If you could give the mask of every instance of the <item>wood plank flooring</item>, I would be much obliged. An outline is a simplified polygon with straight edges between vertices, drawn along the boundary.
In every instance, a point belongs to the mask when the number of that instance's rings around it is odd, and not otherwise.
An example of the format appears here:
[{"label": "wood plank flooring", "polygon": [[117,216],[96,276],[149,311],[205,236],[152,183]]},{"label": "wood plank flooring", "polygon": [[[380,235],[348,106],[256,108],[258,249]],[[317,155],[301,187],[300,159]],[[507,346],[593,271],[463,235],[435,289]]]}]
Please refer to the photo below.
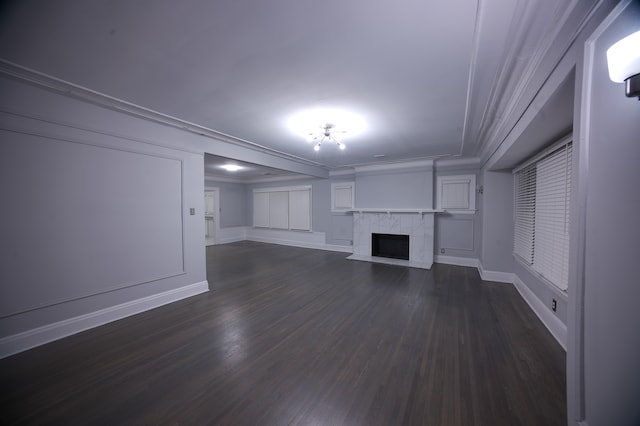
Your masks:
[{"label": "wood plank flooring", "polygon": [[210,292],[90,330],[0,361],[2,424],[121,425],[204,425],[566,425],[565,354],[511,285],[481,281],[476,269],[443,265],[424,270],[345,260],[346,254],[249,242],[207,247],[207,263]]}]

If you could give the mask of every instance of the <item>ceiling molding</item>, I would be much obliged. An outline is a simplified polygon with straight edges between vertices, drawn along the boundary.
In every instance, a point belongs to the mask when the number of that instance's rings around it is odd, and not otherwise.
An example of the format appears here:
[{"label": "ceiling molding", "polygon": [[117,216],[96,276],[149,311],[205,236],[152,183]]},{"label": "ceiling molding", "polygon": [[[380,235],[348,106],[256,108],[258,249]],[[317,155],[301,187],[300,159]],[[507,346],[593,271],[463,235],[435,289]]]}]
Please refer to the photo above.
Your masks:
[{"label": "ceiling molding", "polygon": [[[522,87],[518,95],[518,102],[511,100],[509,110],[502,115],[503,119],[496,122],[488,140],[496,141],[490,144],[480,142],[478,146],[480,150],[477,155],[481,158],[482,168],[486,167],[489,161],[493,162],[497,160],[494,156],[501,148],[507,140],[517,139],[518,135],[513,134],[514,130],[518,128],[521,121],[527,114],[539,96],[543,93],[557,71],[588,24],[607,4],[607,0],[597,0],[586,7],[586,3],[578,0],[573,0],[572,5],[558,22],[553,32],[554,36],[546,45],[546,49],[540,56],[535,69],[531,71],[530,77]],[[552,64],[540,79],[540,85],[530,94],[527,89],[531,89],[532,80],[536,73],[540,73],[540,66],[543,61],[551,52],[551,47],[561,45],[556,52],[556,56],[551,59]],[[570,34],[563,40],[557,40],[562,29],[566,30],[567,23],[570,18],[578,20],[571,25]],[[524,106],[523,98],[528,92],[530,97]],[[576,18],[571,14],[581,13],[580,17]]]},{"label": "ceiling molding", "polygon": [[467,167],[472,168],[479,168],[481,164],[481,160],[480,157],[467,157],[465,158],[457,158],[437,160],[435,163],[435,168],[438,170],[449,168]]},{"label": "ceiling molding", "polygon": [[487,101],[484,106],[479,125],[477,135],[476,154],[481,151],[487,139],[486,135],[490,128],[495,125],[496,121],[494,118],[499,108],[500,100],[505,98],[505,94],[507,83],[512,74],[513,68],[516,61],[516,57],[519,52],[519,48],[529,28],[529,26],[522,23],[531,19],[532,9],[526,7],[527,3],[523,1],[518,1],[518,6],[525,9],[520,13],[514,13],[509,27],[511,31],[506,38],[512,42],[507,44],[511,47],[503,54],[502,58],[499,62],[501,66],[498,73],[495,75]]},{"label": "ceiling molding", "polygon": [[374,164],[370,165],[358,166],[354,167],[355,173],[371,172],[386,171],[390,171],[412,169],[428,168],[432,168],[434,163],[433,158],[428,160],[411,161],[394,163]]},{"label": "ceiling molding", "polygon": [[330,170],[329,175],[331,177],[352,176],[356,173],[354,168],[348,168],[350,169]]},{"label": "ceiling molding", "polygon": [[239,183],[241,184],[246,182],[242,180],[237,178],[225,177],[213,175],[207,175],[205,172],[205,182],[218,182],[235,183]]},{"label": "ceiling molding", "polygon": [[483,0],[477,0],[476,5],[476,13],[474,25],[474,32],[472,44],[473,44],[469,68],[467,86],[467,94],[466,98],[462,132],[459,155],[463,155],[465,140],[469,124],[469,120],[471,107],[471,99],[477,67],[477,62],[480,46],[480,36],[479,38],[481,22],[481,7]]},{"label": "ceiling molding", "polygon": [[[502,87],[502,92],[498,99],[508,99],[501,114],[499,102],[495,111],[501,119],[497,120],[491,120],[489,125],[483,129],[481,128],[479,143],[477,147],[481,152],[487,141],[497,140],[497,135],[504,133],[504,129],[512,123],[512,117],[517,116],[517,112],[529,87],[543,60],[549,52],[559,34],[579,2],[579,0],[572,0],[571,4],[565,8],[561,18],[556,21],[551,30],[546,32],[544,36],[539,40],[522,74],[518,76],[518,82],[509,96],[504,96],[508,80],[510,76],[505,73],[507,67],[503,67],[500,79]],[[533,6],[526,9],[523,19],[525,24],[521,22],[517,34],[517,42],[511,46],[518,46],[526,34],[523,30],[532,26],[530,20],[534,17],[535,7]],[[511,54],[505,64],[510,65],[509,70],[511,70],[517,54],[517,49],[511,48]],[[574,39],[571,39],[563,52],[563,57]]]},{"label": "ceiling molding", "polygon": [[315,162],[283,152],[268,148],[258,144],[228,135],[200,125],[149,109],[67,81],[49,75],[0,58],[0,75],[5,75],[34,86],[42,87],[54,92],[126,114],[138,118],[170,126],[175,128],[219,141],[249,149],[301,164],[314,167],[325,168],[323,164]]}]

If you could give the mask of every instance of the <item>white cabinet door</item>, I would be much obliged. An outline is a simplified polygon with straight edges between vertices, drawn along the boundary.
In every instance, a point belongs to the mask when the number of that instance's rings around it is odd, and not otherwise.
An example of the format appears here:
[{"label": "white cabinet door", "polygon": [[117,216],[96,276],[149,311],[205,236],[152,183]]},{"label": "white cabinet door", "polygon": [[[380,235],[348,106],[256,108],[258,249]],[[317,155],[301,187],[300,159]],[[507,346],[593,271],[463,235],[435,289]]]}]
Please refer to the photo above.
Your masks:
[{"label": "white cabinet door", "polygon": [[254,192],[253,215],[253,227],[263,227],[268,228],[270,225],[270,198],[268,192]]},{"label": "white cabinet door", "polygon": [[289,228],[293,230],[311,230],[310,209],[310,190],[296,190],[289,192]]},{"label": "white cabinet door", "polygon": [[277,192],[269,192],[269,224],[271,228],[280,229],[289,229],[289,192],[285,191],[279,191]]},{"label": "white cabinet door", "polygon": [[214,201],[213,192],[205,192],[205,215],[214,215]]}]

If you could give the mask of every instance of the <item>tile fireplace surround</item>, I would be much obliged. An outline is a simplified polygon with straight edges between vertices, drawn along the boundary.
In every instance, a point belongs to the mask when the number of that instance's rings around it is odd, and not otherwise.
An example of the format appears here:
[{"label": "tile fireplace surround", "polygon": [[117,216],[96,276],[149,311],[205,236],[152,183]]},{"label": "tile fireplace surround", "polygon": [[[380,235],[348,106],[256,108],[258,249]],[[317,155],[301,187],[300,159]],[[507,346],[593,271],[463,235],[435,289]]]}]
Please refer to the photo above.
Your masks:
[{"label": "tile fireplace surround", "polygon": [[[426,269],[430,269],[433,263],[434,249],[434,210],[393,210],[373,209],[367,211],[355,209],[353,213],[353,255],[347,259],[401,265]],[[409,235],[409,260],[403,260],[372,256],[372,233]]]}]

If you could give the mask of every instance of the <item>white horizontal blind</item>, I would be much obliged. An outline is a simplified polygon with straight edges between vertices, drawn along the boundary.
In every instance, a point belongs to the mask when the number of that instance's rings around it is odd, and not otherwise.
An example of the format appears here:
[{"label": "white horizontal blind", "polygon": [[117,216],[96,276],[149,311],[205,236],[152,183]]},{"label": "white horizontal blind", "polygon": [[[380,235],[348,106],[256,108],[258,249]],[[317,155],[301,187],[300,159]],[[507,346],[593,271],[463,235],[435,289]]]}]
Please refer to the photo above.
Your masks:
[{"label": "white horizontal blind", "polygon": [[515,174],[515,209],[514,252],[528,264],[532,266],[534,258],[534,235],[535,213],[536,181],[536,165],[533,164]]},{"label": "white horizontal blind", "polygon": [[571,166],[571,159],[572,145],[568,144],[562,147],[537,163],[536,190],[534,262],[532,268],[563,290],[567,290],[568,285],[569,235],[569,217]]}]

